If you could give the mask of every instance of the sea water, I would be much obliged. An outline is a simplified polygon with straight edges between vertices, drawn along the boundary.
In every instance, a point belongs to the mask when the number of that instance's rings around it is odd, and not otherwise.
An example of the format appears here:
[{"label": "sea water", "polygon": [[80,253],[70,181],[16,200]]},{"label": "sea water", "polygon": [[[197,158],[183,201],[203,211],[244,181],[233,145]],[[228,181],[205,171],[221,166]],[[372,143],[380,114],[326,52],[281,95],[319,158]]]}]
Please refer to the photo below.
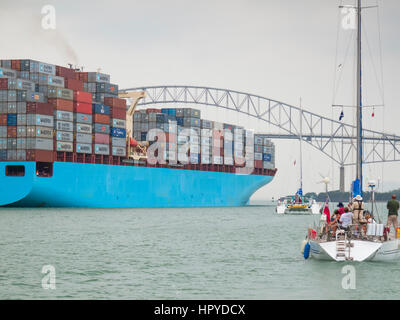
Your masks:
[{"label": "sea water", "polygon": [[[277,215],[273,203],[260,203],[246,207],[220,208],[56,209],[50,208],[20,209],[0,208],[0,299],[400,299],[399,282],[400,262],[368,262],[358,263],[317,261],[311,258],[306,261],[300,251],[308,227],[319,220],[319,216],[289,216]],[[385,204],[380,204],[380,215],[386,224]]]}]

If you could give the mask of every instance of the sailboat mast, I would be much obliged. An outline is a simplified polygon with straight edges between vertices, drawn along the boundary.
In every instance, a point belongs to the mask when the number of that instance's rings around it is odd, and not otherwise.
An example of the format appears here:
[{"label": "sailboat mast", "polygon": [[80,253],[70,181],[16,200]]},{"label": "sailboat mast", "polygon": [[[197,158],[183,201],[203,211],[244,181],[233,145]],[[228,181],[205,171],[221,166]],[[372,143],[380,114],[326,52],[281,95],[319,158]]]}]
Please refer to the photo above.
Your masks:
[{"label": "sailboat mast", "polygon": [[303,187],[302,166],[302,102],[300,97],[300,188],[302,191]]},{"label": "sailboat mast", "polygon": [[357,174],[356,178],[360,181],[360,191],[362,195],[362,160],[363,162],[362,153],[363,153],[362,148],[362,74],[361,51],[361,0],[357,0],[357,10],[356,8],[357,16],[357,90],[356,94],[357,98],[357,103],[356,107],[357,111],[357,168]]}]

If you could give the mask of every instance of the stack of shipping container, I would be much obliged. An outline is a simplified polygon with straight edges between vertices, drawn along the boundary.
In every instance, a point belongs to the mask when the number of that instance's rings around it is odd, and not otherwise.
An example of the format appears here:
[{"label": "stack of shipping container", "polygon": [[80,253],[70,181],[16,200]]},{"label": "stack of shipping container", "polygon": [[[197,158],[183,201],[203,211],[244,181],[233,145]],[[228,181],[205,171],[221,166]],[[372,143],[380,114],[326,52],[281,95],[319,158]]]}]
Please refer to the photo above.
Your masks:
[{"label": "stack of shipping container", "polygon": [[[126,100],[118,98],[118,85],[110,83],[110,75],[94,72],[85,72],[32,60],[0,60],[0,161],[15,161],[22,160],[43,162],[62,161],[70,161],[115,164],[122,164],[121,160],[126,158]],[[133,135],[136,140],[154,142],[148,135],[151,129],[163,130],[165,139],[161,143],[163,160],[170,164],[192,164],[236,166],[253,166],[258,169],[275,169],[274,144],[269,140],[239,126],[202,119],[200,110],[192,108],[174,108],[150,109],[137,111],[133,114]]]},{"label": "stack of shipping container", "polygon": [[201,119],[200,110],[189,108],[166,108],[162,109],[149,109],[136,111],[133,116],[133,135],[139,141],[148,141],[153,144],[156,140],[148,134],[151,129],[157,129],[164,132],[165,138],[161,145],[165,151],[163,159],[171,163],[210,164],[232,166],[248,166],[260,169],[275,169],[274,156],[274,144],[268,139],[257,136],[250,130],[246,130],[242,127],[229,124]]},{"label": "stack of shipping container", "polygon": [[[12,161],[21,160],[49,162],[58,160],[92,162],[94,155],[126,157],[126,132],[125,128],[126,106],[126,100],[118,98],[118,86],[110,83],[110,75],[93,72],[82,72],[72,69],[32,60],[0,60],[0,161],[8,160]],[[100,158],[100,163],[105,163],[104,158]]]}]

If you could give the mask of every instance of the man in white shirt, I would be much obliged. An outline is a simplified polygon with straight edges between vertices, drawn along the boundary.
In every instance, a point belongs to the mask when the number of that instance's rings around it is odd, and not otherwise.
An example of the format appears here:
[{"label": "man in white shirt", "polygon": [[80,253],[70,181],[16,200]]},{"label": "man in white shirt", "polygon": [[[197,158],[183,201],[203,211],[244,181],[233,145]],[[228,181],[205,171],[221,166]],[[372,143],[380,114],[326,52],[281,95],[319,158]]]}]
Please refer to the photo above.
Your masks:
[{"label": "man in white shirt", "polygon": [[345,208],[345,213],[342,214],[339,220],[340,224],[341,227],[345,229],[346,228],[350,225],[352,224],[353,215],[354,214],[347,209],[349,208]]}]

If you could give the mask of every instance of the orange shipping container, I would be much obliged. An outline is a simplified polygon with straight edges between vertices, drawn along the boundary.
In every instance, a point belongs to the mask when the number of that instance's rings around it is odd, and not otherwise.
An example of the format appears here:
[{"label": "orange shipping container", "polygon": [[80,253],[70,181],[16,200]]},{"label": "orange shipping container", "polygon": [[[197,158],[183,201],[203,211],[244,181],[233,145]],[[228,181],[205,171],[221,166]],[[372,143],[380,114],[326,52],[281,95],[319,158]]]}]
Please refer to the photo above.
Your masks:
[{"label": "orange shipping container", "polygon": [[110,124],[110,119],[109,115],[99,114],[94,114],[94,121],[95,123]]},{"label": "orange shipping container", "polygon": [[112,97],[104,97],[104,104],[111,107],[125,109],[126,111],[126,101],[127,100],[118,98]]},{"label": "orange shipping container", "polygon": [[17,136],[17,126],[8,126],[7,129],[7,137],[10,138],[16,138]]},{"label": "orange shipping container", "polygon": [[0,125],[5,126],[7,126],[7,114],[0,114]]},{"label": "orange shipping container", "polygon": [[53,151],[41,150],[27,150],[26,153],[26,160],[29,161],[49,162],[53,162]]},{"label": "orange shipping container", "polygon": [[56,110],[67,111],[73,112],[73,101],[62,99],[48,99],[48,102],[54,105]]},{"label": "orange shipping container", "polygon": [[19,60],[11,60],[11,68],[14,70],[21,71],[21,61]]}]

